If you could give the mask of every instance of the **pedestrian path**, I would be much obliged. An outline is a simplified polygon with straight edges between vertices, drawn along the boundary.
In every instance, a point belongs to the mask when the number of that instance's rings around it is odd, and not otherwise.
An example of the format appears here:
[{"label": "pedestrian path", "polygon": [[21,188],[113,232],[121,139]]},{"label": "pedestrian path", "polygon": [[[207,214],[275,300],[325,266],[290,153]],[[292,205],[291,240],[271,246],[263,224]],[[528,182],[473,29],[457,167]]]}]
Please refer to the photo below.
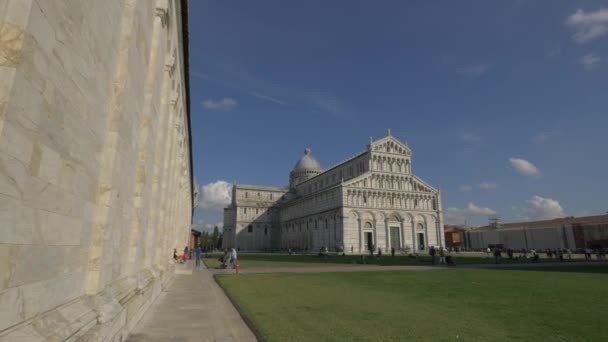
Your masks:
[{"label": "pedestrian path", "polygon": [[248,327],[223,291],[216,283],[211,272],[203,266],[198,269],[193,269],[191,265],[179,265],[172,283],[168,289],[164,291],[146,313],[128,338],[127,342],[168,341],[184,342],[191,341],[256,341],[256,337]]}]

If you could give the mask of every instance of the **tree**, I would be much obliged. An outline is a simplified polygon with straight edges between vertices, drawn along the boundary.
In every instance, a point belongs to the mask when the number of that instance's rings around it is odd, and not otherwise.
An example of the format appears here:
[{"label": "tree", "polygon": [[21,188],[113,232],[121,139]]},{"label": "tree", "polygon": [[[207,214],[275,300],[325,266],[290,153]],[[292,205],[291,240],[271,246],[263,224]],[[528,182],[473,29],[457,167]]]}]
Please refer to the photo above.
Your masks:
[{"label": "tree", "polygon": [[211,237],[211,242],[212,248],[218,248],[218,243],[220,239],[219,227],[215,226]]}]

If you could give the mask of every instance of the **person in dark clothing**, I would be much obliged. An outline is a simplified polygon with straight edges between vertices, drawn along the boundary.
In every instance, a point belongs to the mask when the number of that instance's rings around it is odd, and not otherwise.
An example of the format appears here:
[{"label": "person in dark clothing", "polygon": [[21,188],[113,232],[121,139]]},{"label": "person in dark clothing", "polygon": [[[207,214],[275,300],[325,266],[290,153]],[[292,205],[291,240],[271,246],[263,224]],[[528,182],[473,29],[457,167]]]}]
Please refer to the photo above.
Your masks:
[{"label": "person in dark clothing", "polygon": [[432,264],[435,265],[436,260],[435,259],[436,251],[434,247],[432,245],[429,250],[429,255],[430,255],[432,260]]},{"label": "person in dark clothing", "polygon": [[494,252],[495,262],[496,264],[500,264],[501,262],[501,252],[500,248],[495,248]]},{"label": "person in dark clothing", "polygon": [[395,249],[393,246],[391,249],[391,256],[394,257],[395,255]]}]

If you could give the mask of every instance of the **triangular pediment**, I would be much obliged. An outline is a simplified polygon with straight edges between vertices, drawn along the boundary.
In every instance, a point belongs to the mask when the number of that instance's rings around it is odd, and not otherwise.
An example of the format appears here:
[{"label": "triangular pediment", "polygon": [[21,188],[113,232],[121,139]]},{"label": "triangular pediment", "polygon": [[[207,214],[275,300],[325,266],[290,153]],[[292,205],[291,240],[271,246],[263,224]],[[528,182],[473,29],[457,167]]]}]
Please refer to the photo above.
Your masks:
[{"label": "triangular pediment", "polygon": [[390,135],[381,139],[371,142],[371,151],[374,152],[390,153],[403,155],[407,156],[411,156],[411,151],[409,147],[405,144],[401,142],[394,137]]}]

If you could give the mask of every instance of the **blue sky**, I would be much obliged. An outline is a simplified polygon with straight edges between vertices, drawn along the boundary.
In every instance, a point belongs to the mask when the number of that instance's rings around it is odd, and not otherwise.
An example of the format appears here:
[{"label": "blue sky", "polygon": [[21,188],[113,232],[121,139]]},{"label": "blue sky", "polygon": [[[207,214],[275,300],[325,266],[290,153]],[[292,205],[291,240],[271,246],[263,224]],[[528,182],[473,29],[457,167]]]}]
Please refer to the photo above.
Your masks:
[{"label": "blue sky", "polygon": [[608,209],[608,109],[608,3],[602,1],[296,1],[190,1],[190,39],[192,123],[195,177],[203,189],[202,205],[195,214],[195,222],[207,227],[222,221],[221,207],[226,203],[230,182],[267,185],[287,185],[289,172],[307,146],[326,168],[364,149],[370,137],[381,138],[389,127],[394,135],[413,149],[413,172],[442,190],[446,221],[453,223],[486,224],[488,215],[495,213],[507,221],[605,213]]}]

